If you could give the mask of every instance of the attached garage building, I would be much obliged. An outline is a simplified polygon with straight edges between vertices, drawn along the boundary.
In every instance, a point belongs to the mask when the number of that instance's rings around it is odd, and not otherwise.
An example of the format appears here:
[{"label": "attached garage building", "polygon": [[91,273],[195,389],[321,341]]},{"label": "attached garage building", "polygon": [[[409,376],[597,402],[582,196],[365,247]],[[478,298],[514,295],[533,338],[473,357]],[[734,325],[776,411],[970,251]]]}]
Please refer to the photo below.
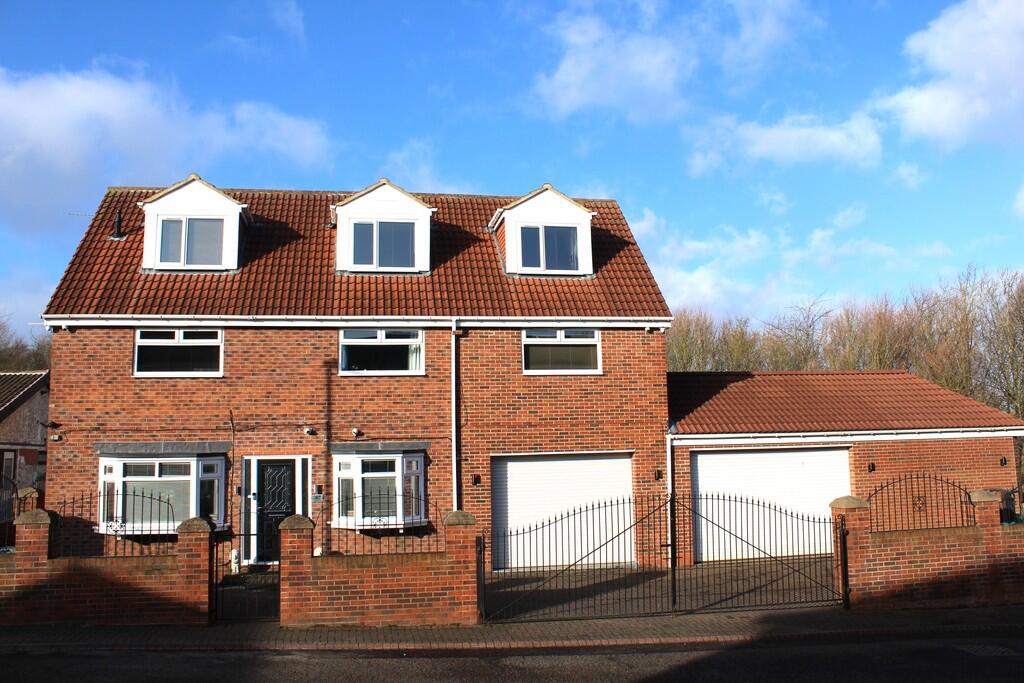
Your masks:
[{"label": "attached garage building", "polygon": [[1024,421],[902,371],[864,372],[670,373],[668,380],[674,489],[680,495],[719,493],[756,498],[803,514],[828,516],[830,501],[842,495],[868,496],[875,488],[894,478],[912,472],[924,472],[959,482],[966,488],[1013,488],[1019,482],[1015,438],[1024,436]]}]

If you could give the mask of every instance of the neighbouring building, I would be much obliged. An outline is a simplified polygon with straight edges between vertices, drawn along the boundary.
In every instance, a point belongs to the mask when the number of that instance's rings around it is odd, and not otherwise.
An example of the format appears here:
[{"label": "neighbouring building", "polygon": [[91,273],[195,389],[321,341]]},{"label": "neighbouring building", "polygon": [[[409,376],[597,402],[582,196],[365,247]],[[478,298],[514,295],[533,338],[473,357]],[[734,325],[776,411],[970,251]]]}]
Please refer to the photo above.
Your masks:
[{"label": "neighbouring building", "polygon": [[36,488],[41,490],[44,485],[47,450],[47,431],[49,392],[49,371],[37,371],[0,373],[0,452],[4,489]]}]

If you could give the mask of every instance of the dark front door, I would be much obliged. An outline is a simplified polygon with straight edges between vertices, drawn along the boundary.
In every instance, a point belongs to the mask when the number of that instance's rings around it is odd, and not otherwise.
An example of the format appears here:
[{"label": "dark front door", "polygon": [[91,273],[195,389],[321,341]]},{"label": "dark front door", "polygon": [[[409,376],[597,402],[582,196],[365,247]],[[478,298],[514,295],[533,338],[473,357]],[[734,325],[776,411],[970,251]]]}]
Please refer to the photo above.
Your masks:
[{"label": "dark front door", "polygon": [[257,518],[256,522],[257,542],[257,561],[265,562],[280,560],[280,551],[279,524],[287,517],[295,513],[295,465],[293,461],[257,461]]}]

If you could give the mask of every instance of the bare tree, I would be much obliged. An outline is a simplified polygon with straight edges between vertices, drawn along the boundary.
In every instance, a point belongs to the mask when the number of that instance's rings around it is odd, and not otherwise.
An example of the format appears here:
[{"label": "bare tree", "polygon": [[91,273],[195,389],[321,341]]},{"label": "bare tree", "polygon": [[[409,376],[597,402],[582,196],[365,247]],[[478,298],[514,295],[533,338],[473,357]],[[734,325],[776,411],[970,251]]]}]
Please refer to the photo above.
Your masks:
[{"label": "bare tree", "polygon": [[0,318],[0,371],[11,371],[45,369],[49,367],[49,353],[50,347],[49,334],[42,334],[34,335],[27,340],[15,334],[6,318]]}]

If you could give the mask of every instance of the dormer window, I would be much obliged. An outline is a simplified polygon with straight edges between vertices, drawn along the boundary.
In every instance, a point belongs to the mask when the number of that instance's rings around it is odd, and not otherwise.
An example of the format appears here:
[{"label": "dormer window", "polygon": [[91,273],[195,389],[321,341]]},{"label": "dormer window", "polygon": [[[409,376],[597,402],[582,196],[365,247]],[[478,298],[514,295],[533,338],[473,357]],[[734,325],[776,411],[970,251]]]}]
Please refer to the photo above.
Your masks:
[{"label": "dormer window", "polygon": [[159,262],[161,266],[197,267],[220,267],[223,263],[224,231],[224,218],[215,218],[161,217],[160,222],[159,249]]},{"label": "dormer window", "polygon": [[430,234],[431,216],[435,209],[384,179],[350,196],[332,207],[337,228],[337,270],[342,273],[364,273],[377,271],[384,273],[413,273],[430,271]]},{"label": "dormer window", "polygon": [[489,229],[495,233],[497,243],[503,254],[506,272],[514,274],[569,276],[593,274],[593,261],[591,245],[591,224],[594,213],[547,184],[537,190],[498,209],[489,223]]},{"label": "dormer window", "polygon": [[353,240],[353,266],[386,269],[410,269],[415,267],[415,223],[411,221],[357,221],[352,224]]},{"label": "dormer window", "polygon": [[238,268],[241,227],[250,221],[247,206],[193,174],[184,180],[157,193],[139,203],[145,214],[143,260],[142,267],[144,271],[230,271]]},{"label": "dormer window", "polygon": [[577,230],[576,226],[561,226],[547,225],[535,226],[529,225],[521,227],[521,236],[522,254],[521,265],[523,269],[539,269],[549,271],[577,271],[579,267],[578,263]]}]

